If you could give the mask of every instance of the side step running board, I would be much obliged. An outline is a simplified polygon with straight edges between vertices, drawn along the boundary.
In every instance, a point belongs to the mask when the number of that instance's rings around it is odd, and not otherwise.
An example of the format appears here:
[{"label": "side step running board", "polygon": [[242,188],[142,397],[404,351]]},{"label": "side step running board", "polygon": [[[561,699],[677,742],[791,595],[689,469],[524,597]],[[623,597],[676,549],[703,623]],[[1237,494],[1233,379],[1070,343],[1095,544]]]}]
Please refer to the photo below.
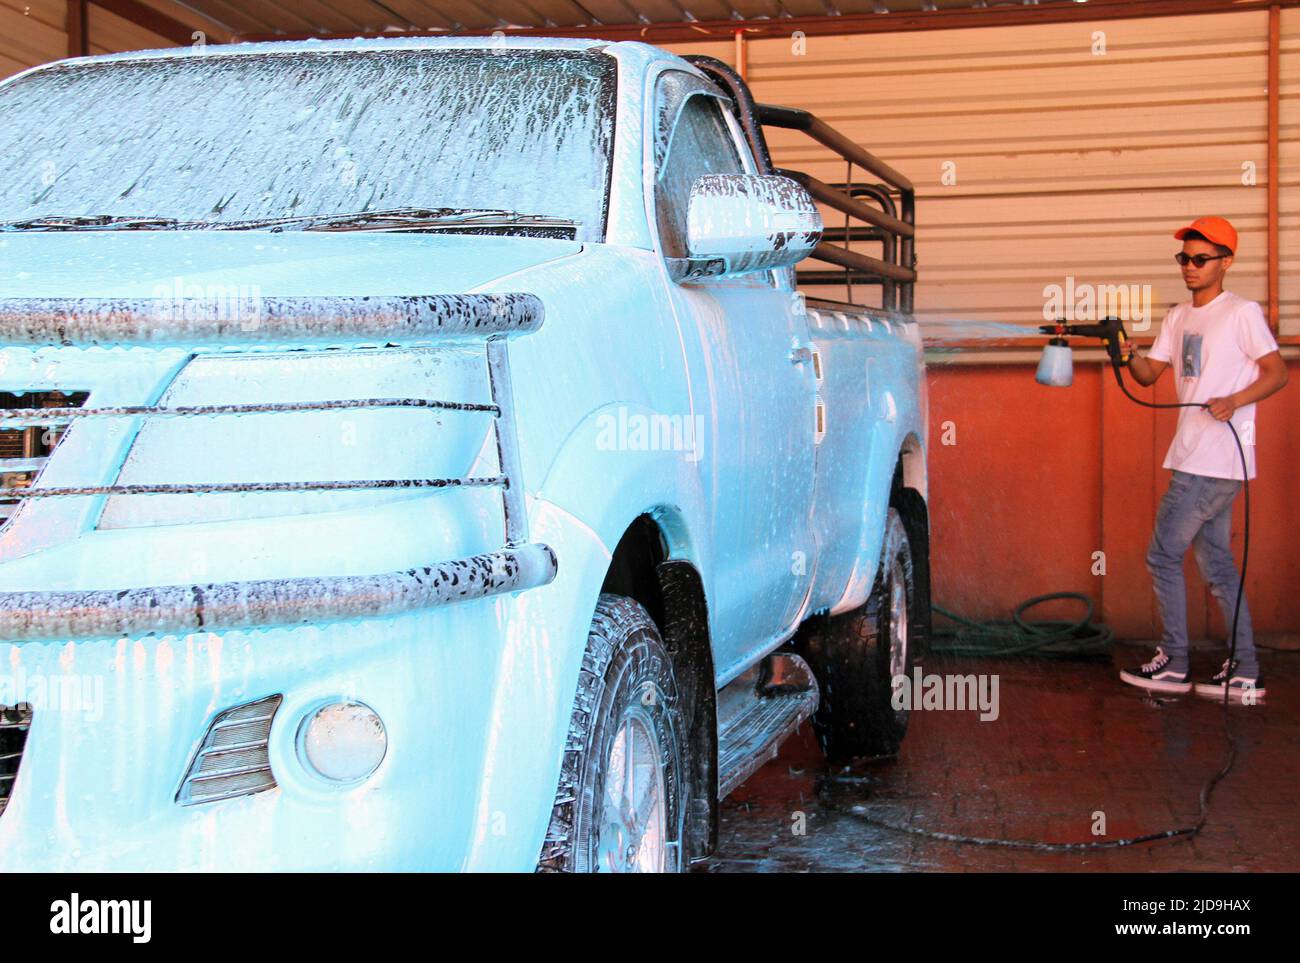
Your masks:
[{"label": "side step running board", "polygon": [[809,666],[801,657],[790,653],[776,653],[726,686],[718,694],[719,754],[719,799],[724,798],[765,763],[776,756],[780,746],[816,709],[819,699],[818,687]]}]

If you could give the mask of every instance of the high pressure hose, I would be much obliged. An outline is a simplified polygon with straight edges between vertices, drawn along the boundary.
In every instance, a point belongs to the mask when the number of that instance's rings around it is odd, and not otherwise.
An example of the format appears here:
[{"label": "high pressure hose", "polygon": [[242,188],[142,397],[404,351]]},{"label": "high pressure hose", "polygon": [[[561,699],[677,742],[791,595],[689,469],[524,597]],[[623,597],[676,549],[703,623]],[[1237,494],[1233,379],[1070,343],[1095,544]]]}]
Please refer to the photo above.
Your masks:
[{"label": "high pressure hose", "polygon": [[[861,805],[844,808],[831,805],[832,810],[878,828],[936,840],[965,844],[1050,852],[1070,852],[1115,849],[1181,837],[1192,838],[1199,834],[1207,821],[1212,794],[1219,782],[1229,774],[1236,760],[1237,747],[1228,710],[1230,686],[1248,558],[1250,531],[1249,465],[1238,433],[1230,418],[1224,422],[1231,431],[1238,450],[1243,473],[1244,508],[1243,551],[1231,630],[1229,656],[1224,680],[1223,719],[1227,753],[1223,765],[1205,781],[1200,791],[1198,817],[1193,825],[1114,840],[1069,843],[977,837],[896,824],[869,816]],[[973,634],[944,650],[952,654],[1009,655],[1034,650],[1045,655],[1079,654],[1069,648],[1109,643],[1109,627],[1098,625],[1097,637],[1104,630],[1106,643],[1096,643],[1085,630],[1083,643],[1078,642],[1079,630],[1091,627],[1092,602],[1076,593],[1059,593],[1029,600],[1017,608],[1013,625],[1018,634],[998,652],[990,639],[1000,630],[1004,640],[1006,623],[974,623],[935,607],[937,611],[965,625]],[[1080,623],[1024,623],[1023,612],[1037,603],[1056,598],[1083,598],[1088,611]],[[1151,409],[1209,408],[1208,403],[1158,403],[1141,400],[1131,393],[1120,374],[1123,363],[1117,351],[1111,351],[1112,369],[1121,391],[1134,403]],[[1067,651],[1059,651],[1063,643]]]}]

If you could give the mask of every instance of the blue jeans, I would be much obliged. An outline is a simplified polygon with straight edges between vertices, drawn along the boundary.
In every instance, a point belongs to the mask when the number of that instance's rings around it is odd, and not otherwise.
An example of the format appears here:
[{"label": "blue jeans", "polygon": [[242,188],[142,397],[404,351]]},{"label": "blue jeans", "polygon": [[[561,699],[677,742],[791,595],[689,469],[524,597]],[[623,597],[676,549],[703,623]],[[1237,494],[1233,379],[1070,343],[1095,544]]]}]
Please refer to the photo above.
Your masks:
[{"label": "blue jeans", "polygon": [[[1174,471],[1168,490],[1161,501],[1147,558],[1163,623],[1162,645],[1174,671],[1188,671],[1187,605],[1183,563],[1188,548],[1193,546],[1200,572],[1221,606],[1230,640],[1239,579],[1230,545],[1232,505],[1243,482]],[[1243,593],[1238,623],[1236,654],[1240,672],[1257,677],[1259,670],[1248,606]]]}]

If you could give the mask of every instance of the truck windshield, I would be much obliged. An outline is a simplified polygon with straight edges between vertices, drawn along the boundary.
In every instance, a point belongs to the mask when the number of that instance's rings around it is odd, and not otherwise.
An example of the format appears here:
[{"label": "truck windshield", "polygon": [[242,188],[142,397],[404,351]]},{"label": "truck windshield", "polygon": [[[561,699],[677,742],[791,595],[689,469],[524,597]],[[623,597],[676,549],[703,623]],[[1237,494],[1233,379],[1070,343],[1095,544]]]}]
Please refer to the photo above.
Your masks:
[{"label": "truck windshield", "polygon": [[503,211],[576,222],[578,240],[597,241],[603,238],[611,159],[616,75],[613,59],[597,52],[484,49],[371,50],[243,54],[201,53],[184,57],[73,64],[40,70],[0,87],[0,222],[87,218],[104,225],[167,227],[165,220],[219,226],[281,218],[311,218],[410,208]]}]

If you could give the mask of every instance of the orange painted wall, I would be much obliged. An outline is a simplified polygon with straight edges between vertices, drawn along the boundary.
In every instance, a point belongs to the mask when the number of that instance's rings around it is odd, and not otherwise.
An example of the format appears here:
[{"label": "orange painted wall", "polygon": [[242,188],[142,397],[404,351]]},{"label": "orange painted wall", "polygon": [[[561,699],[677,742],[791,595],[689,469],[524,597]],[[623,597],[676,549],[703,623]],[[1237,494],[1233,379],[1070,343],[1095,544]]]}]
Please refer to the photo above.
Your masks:
[{"label": "orange painted wall", "polygon": [[[1098,616],[1111,625],[1120,638],[1158,639],[1160,628],[1145,557],[1157,507],[1171,474],[1160,466],[1174,430],[1176,412],[1145,409],[1123,397],[1108,370],[1076,360],[1074,387],[1063,390],[1038,385],[1032,363],[930,365],[930,493],[935,603],[974,618],[1007,618],[1016,604],[1031,596],[1060,591],[1083,592],[1098,604]],[[1251,484],[1252,524],[1247,593],[1258,634],[1300,635],[1300,426],[1300,363],[1291,360],[1289,386],[1260,406],[1258,417],[1258,478]],[[1189,628],[1193,638],[1224,636],[1219,608],[1200,579],[1189,553]],[[1239,497],[1235,511],[1233,543],[1240,563],[1244,507]],[[1063,605],[1039,608],[1029,617],[1072,617],[1079,609]],[[1153,401],[1175,401],[1172,384],[1166,377],[1156,389]],[[1093,552],[1105,552],[1106,575],[1093,575]],[[1151,389],[1130,387],[1138,397],[1152,398]]]}]

